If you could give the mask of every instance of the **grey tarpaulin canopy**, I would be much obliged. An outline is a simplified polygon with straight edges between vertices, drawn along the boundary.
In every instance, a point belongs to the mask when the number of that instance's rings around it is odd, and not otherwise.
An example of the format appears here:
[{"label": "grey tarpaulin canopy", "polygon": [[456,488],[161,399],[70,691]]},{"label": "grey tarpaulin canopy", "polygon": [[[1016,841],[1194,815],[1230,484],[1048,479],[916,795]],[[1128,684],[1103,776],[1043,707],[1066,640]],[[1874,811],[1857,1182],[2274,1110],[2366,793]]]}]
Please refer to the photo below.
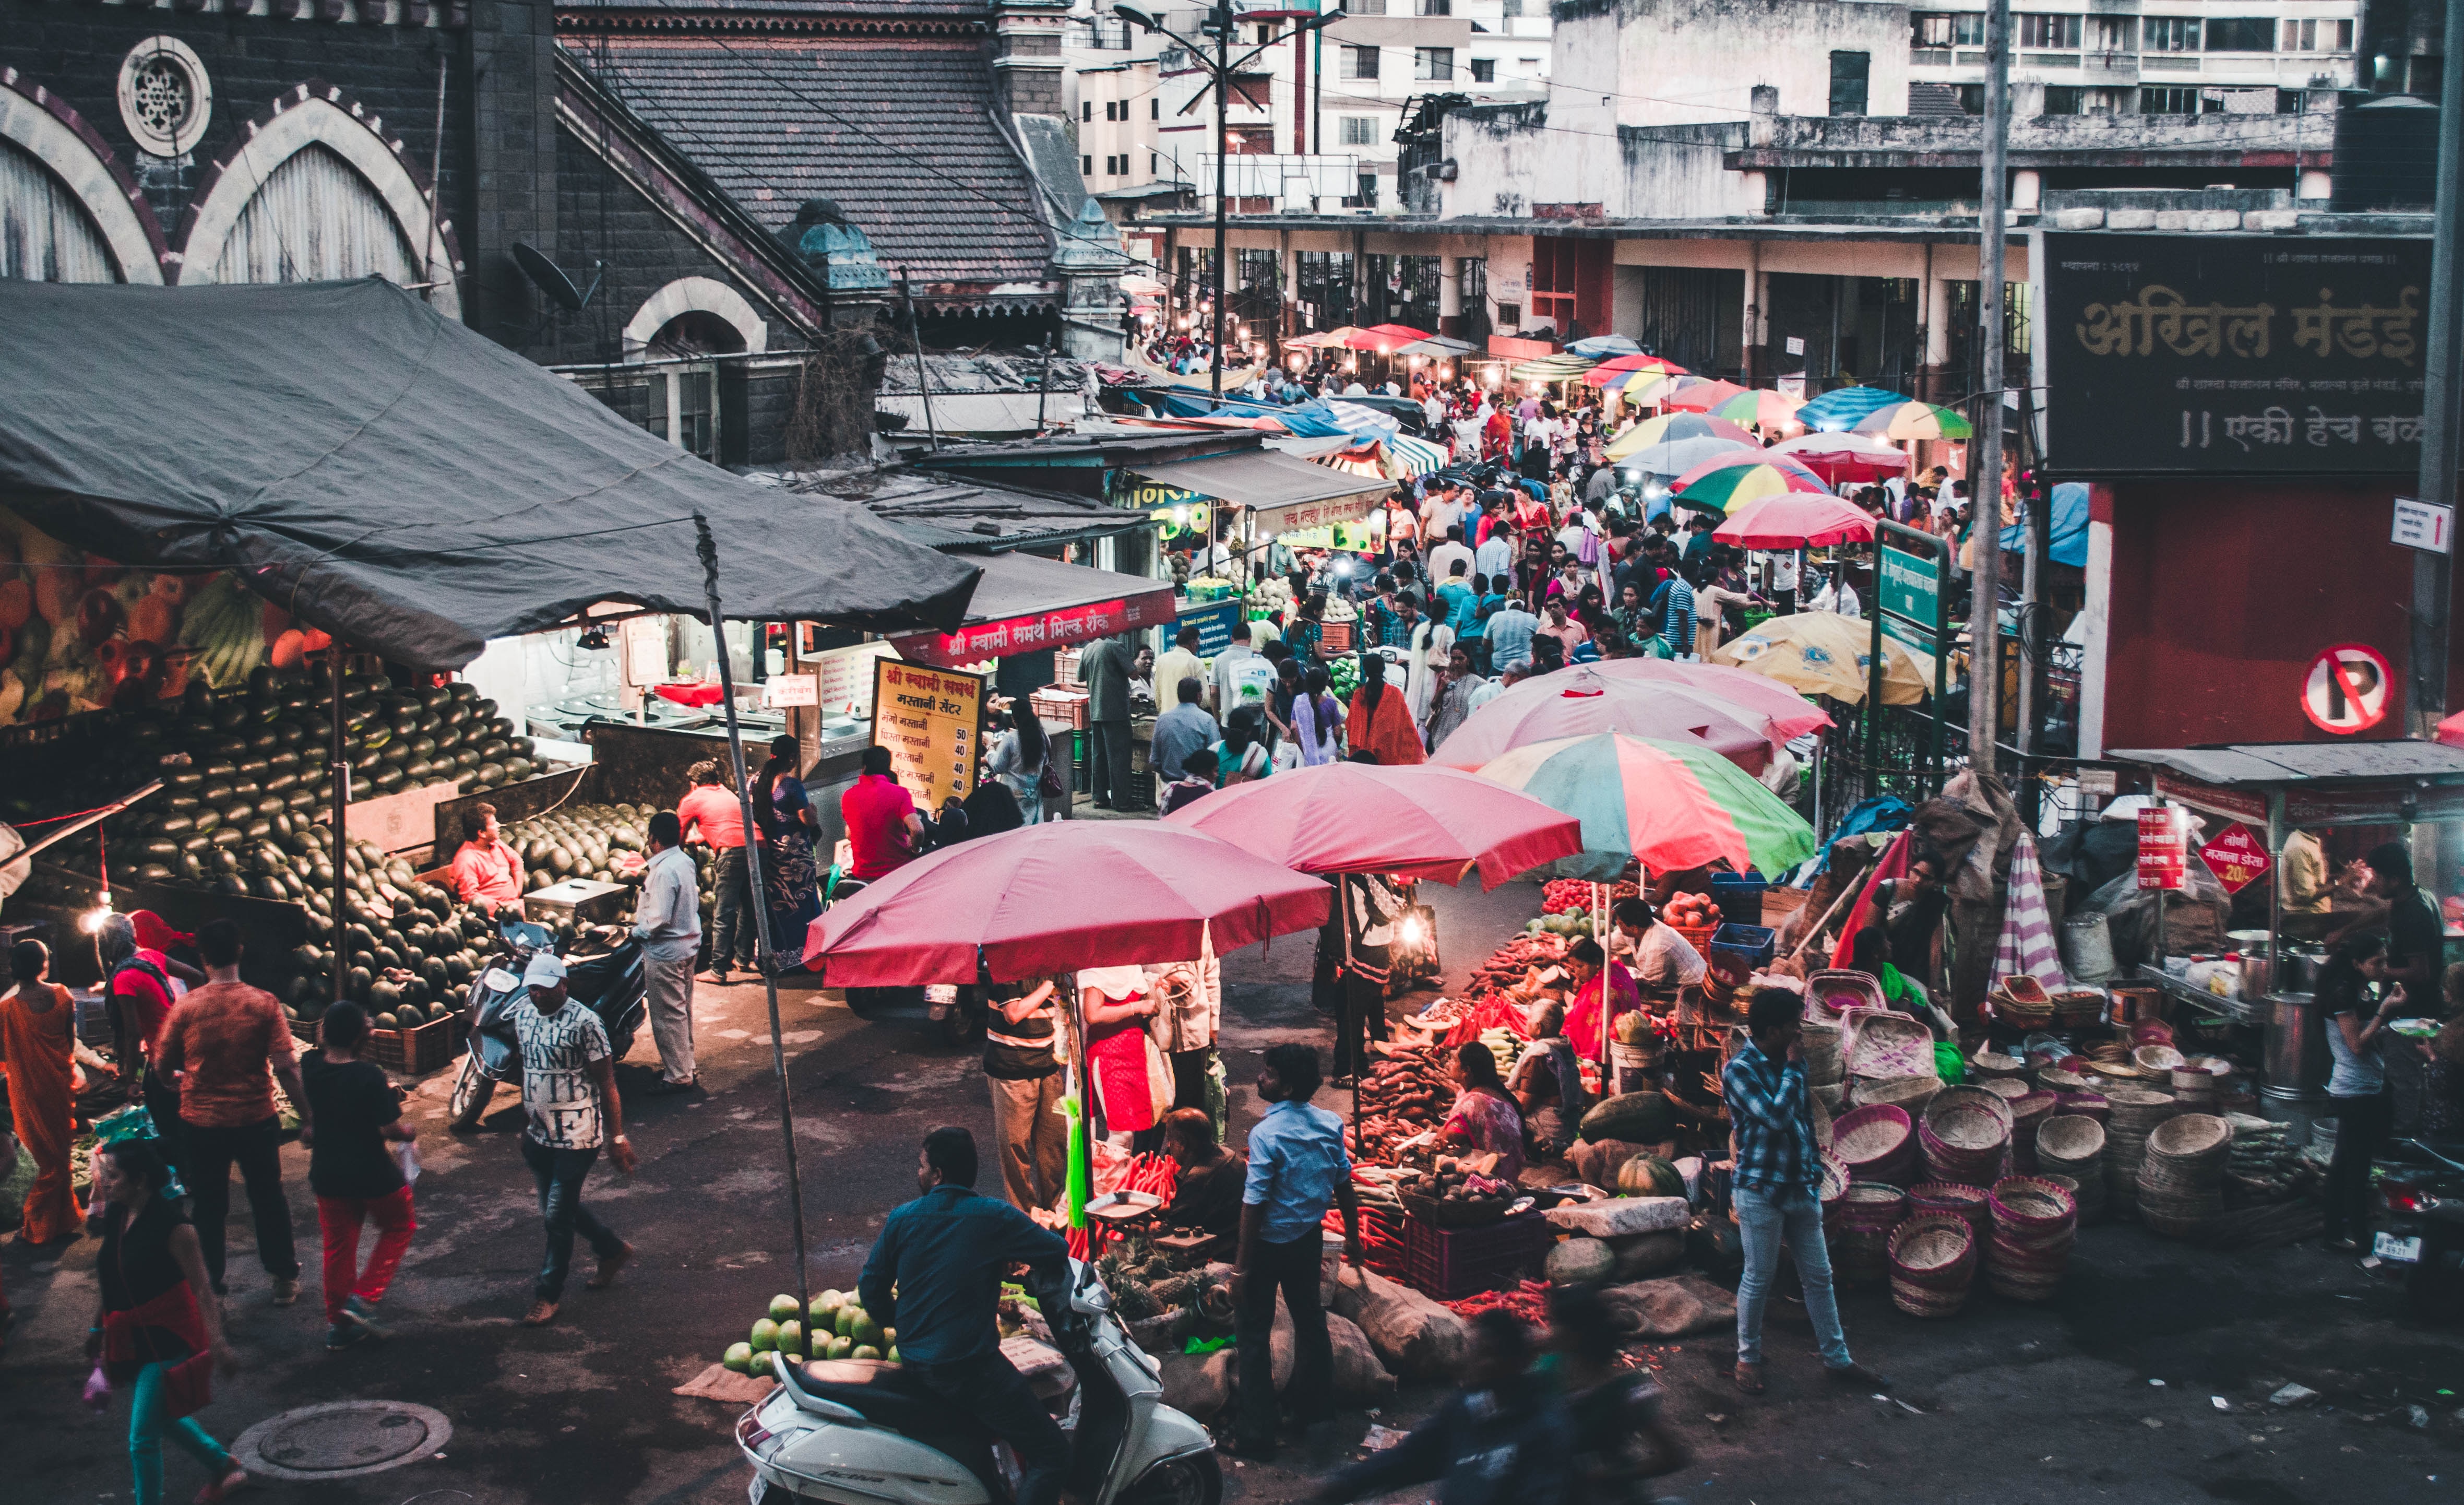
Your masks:
[{"label": "grey tarpaulin canopy", "polygon": [[727,614],[747,619],[818,619],[873,631],[955,630],[964,618],[979,566],[904,540],[849,500],[766,491],[665,443],[564,382],[381,279],[349,282],[159,288],[0,280],[0,502],[62,542],[131,565],[234,567],[255,591],[354,645],[413,667],[449,670],[475,658],[487,639],[551,628],[604,601],[698,616],[707,610],[693,517],[706,517],[716,544]]}]

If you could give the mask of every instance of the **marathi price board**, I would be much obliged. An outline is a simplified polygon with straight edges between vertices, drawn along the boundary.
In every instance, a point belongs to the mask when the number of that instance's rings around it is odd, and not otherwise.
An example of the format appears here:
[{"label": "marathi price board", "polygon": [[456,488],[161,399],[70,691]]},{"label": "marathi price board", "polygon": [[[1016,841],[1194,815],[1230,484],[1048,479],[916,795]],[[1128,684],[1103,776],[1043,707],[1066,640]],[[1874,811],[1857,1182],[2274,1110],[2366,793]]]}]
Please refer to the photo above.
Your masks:
[{"label": "marathi price board", "polygon": [[889,659],[875,660],[872,741],[891,750],[892,775],[914,796],[921,809],[936,812],[949,798],[964,798],[974,789],[979,773],[981,713],[987,676]]},{"label": "marathi price board", "polygon": [[2266,875],[2274,863],[2262,841],[2248,827],[2235,822],[2199,849],[2200,859],[2214,874],[2228,894],[2234,894]]},{"label": "marathi price board", "polygon": [[2179,891],[2185,886],[2186,869],[2185,837],[2177,808],[2147,806],[2138,811],[2137,888]]}]

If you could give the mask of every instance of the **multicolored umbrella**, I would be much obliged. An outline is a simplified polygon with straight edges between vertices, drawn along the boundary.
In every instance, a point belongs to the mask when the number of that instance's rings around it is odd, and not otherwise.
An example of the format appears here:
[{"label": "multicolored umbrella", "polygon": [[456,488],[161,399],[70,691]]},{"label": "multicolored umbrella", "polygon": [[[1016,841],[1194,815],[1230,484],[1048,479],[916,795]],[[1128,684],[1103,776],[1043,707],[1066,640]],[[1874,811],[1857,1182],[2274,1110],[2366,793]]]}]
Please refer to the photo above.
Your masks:
[{"label": "multicolored umbrella", "polygon": [[1676,380],[1661,392],[1657,400],[1664,410],[1701,412],[1738,396],[1747,395],[1747,389],[1734,384],[1710,378],[1689,377]]},{"label": "multicolored umbrella", "polygon": [[1624,468],[1647,473],[1660,476],[1681,476],[1717,457],[1740,454],[1758,453],[1759,445],[1706,435],[1693,438],[1666,440],[1637,451],[1615,463]]},{"label": "multicolored umbrella", "polygon": [[1851,432],[1900,442],[1919,440],[1964,440],[1972,436],[1972,424],[1955,409],[1919,401],[1910,401],[1878,408],[1854,423]]},{"label": "multicolored umbrella", "polygon": [[1813,431],[1845,431],[1880,408],[1911,402],[1908,396],[1879,387],[1854,386],[1826,392],[1809,401],[1798,412],[1797,420]]},{"label": "multicolored umbrella", "polygon": [[1524,792],[1582,822],[1583,854],[1568,863],[1580,876],[1612,879],[1631,857],[1652,872],[1685,870],[1724,860],[1737,870],[1777,874],[1816,851],[1815,835],[1802,818],[1749,775],[1707,747],[1607,733],[1548,741],[1510,750],[1483,767],[1479,776]]},{"label": "multicolored umbrella", "polygon": [[1166,824],[1189,827],[1299,873],[1376,873],[1453,884],[1476,867],[1486,890],[1529,870],[1581,850],[1576,822],[1531,798],[1458,769],[1428,764],[1386,766],[1339,762],[1227,787],[1164,817]]},{"label": "multicolored umbrella", "polygon": [[[1604,458],[1618,462],[1647,448],[1668,442],[1703,438],[1716,438],[1757,449],[1761,446],[1748,430],[1728,421],[1692,413],[1667,413],[1644,420],[1619,435],[1603,451]],[[1664,471],[1661,474],[1680,474],[1673,471]]]},{"label": "multicolored umbrella", "polygon": [[1837,497],[1792,493],[1764,498],[1729,515],[1713,532],[1715,542],[1736,544],[1750,549],[1790,549],[1873,541],[1876,531],[1875,519],[1863,509]]},{"label": "multicolored umbrella", "polygon": [[1785,740],[1834,725],[1832,718],[1813,701],[1783,684],[1747,670],[1697,660],[1670,660],[1639,657],[1608,660],[1580,667],[1609,679],[1676,685],[1709,693],[1724,700],[1767,717],[1773,736]]},{"label": "multicolored umbrella", "polygon": [[1508,373],[1511,379],[1520,382],[1535,381],[1551,383],[1578,379],[1600,363],[1579,356],[1560,353],[1518,364]]},{"label": "multicolored umbrella", "polygon": [[[1802,612],[1764,621],[1714,652],[1714,661],[1764,675],[1809,696],[1825,696],[1852,704],[1861,702],[1867,693],[1871,660],[1872,624],[1834,612]],[[1916,704],[1931,692],[1933,662],[1885,634],[1885,674],[1882,698],[1885,705]]]},{"label": "multicolored umbrella", "polygon": [[1717,692],[1675,683],[1612,678],[1595,672],[1597,665],[1580,665],[1525,680],[1501,693],[1470,714],[1431,757],[1442,766],[1477,770],[1516,746],[1608,732],[1713,750],[1752,775],[1769,766],[1774,749],[1788,739],[1775,731],[1769,715],[1721,697]]},{"label": "multicolored umbrella", "polygon": [[1816,432],[1771,445],[1771,452],[1791,456],[1836,485],[1844,481],[1868,482],[1905,473],[1910,467],[1908,454],[1880,439],[1853,432]]},{"label": "multicolored umbrella", "polygon": [[1777,391],[1757,389],[1723,401],[1704,409],[1707,414],[1744,425],[1756,425],[1767,431],[1797,427],[1796,411],[1803,404]]},{"label": "multicolored umbrella", "polygon": [[1796,461],[1764,450],[1716,457],[1683,474],[1671,487],[1671,502],[1711,512],[1729,513],[1768,497],[1795,492],[1831,496],[1829,487],[1817,475]]},{"label": "multicolored umbrella", "polygon": [[1643,354],[1619,355],[1606,360],[1584,374],[1583,379],[1587,385],[1600,387],[1620,387],[1640,375],[1659,376],[1690,374],[1687,368],[1658,356]]}]

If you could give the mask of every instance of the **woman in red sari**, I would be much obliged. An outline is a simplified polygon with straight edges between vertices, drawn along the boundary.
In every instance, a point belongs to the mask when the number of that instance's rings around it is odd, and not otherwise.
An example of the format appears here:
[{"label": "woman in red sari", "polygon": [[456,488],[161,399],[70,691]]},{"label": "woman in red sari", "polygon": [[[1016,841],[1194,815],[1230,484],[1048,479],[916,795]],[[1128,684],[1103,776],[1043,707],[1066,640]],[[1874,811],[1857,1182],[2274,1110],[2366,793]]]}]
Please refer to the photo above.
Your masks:
[{"label": "woman in red sari", "polygon": [[1639,991],[1630,972],[1622,964],[1607,960],[1597,943],[1589,937],[1579,938],[1569,946],[1565,960],[1574,984],[1573,1001],[1564,1022],[1564,1037],[1580,1057],[1596,1062],[1605,1060],[1603,1008],[1604,997],[1607,1005],[1606,1029],[1613,1030],[1616,1019],[1642,1006]]},{"label": "woman in red sari", "polygon": [[1156,1006],[1147,997],[1144,968],[1134,965],[1082,969],[1076,975],[1084,1011],[1087,1056],[1103,1115],[1107,1139],[1132,1151],[1149,1149],[1148,1140],[1159,1140],[1160,1115],[1157,1111],[1146,1023]]},{"label": "woman in red sari", "polygon": [[38,1172],[26,1200],[19,1239],[28,1245],[47,1245],[74,1237],[82,1220],[72,1186],[77,1066],[79,1062],[104,1073],[109,1065],[75,1038],[75,1003],[68,989],[46,981],[50,952],[40,941],[28,940],[11,948],[11,964],[17,983],[0,1001],[0,1062],[6,1062],[8,1096],[17,1134],[34,1160]]},{"label": "woman in red sari", "polygon": [[1360,681],[1344,724],[1353,760],[1392,765],[1417,764],[1425,762],[1425,749],[1404,695],[1385,683],[1386,661],[1375,653],[1362,658]]}]

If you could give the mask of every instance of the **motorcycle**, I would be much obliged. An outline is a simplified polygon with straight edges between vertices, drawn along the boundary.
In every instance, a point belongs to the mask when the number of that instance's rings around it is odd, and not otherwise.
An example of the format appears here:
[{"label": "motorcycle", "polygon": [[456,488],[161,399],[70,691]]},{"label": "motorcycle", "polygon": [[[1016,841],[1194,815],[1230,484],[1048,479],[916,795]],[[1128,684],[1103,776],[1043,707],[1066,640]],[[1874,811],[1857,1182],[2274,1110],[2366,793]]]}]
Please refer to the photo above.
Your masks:
[{"label": "motorcycle", "polygon": [[2374,1232],[2372,1251],[2385,1265],[2403,1269],[2410,1312],[2422,1321],[2449,1322],[2464,1317],[2464,1162],[2415,1138],[2395,1142],[2377,1167],[2376,1186],[2386,1216],[2386,1225]]},{"label": "motorcycle", "polygon": [[[1012,1498],[1019,1473],[1008,1448],[898,1365],[880,1361],[801,1361],[775,1351],[770,1360],[780,1385],[737,1422],[736,1438],[753,1472],[750,1505],[988,1505]],[[1161,1371],[1156,1361],[1128,1339],[1113,1317],[1111,1299],[1090,1265],[1073,1259],[1067,1302],[1045,1302],[1046,1312],[1065,1311],[1069,1318],[1054,1330],[1067,1366],[1037,1378],[1035,1386],[1072,1445],[1067,1494],[1088,1505],[1220,1505],[1223,1482],[1208,1433],[1198,1422],[1161,1403]]]},{"label": "motorcycle", "polygon": [[[473,982],[473,1021],[464,1060],[448,1101],[449,1124],[458,1131],[477,1126],[499,1084],[519,1084],[522,1068],[518,1040],[507,1015],[528,994],[523,973],[533,956],[556,947],[554,933],[528,921],[507,918],[499,924],[499,952]],[[647,971],[641,946],[628,933],[583,932],[566,957],[569,1007],[583,1007],[597,1014],[605,1029],[613,1060],[624,1059],[647,1018]],[[595,941],[605,948],[585,953],[579,948]]]}]

